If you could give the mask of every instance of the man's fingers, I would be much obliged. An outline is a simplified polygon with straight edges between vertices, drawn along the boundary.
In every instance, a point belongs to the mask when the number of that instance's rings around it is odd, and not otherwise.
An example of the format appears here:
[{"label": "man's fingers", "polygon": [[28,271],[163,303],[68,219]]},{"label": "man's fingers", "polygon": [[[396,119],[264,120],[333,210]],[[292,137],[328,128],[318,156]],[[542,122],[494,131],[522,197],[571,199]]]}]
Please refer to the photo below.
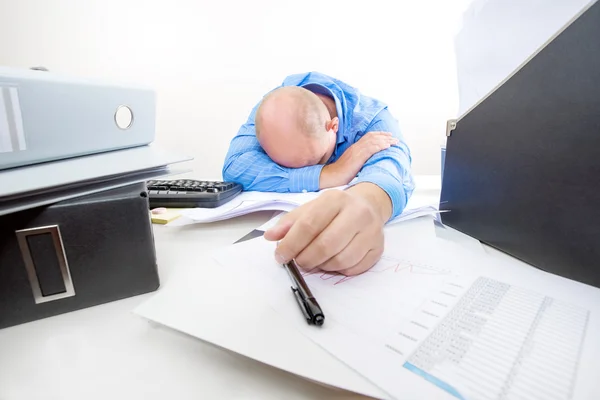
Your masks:
[{"label": "man's fingers", "polygon": [[391,133],[387,132],[373,131],[365,134],[357,143],[363,143],[370,142],[374,140],[378,140],[380,139],[393,137]]},{"label": "man's fingers", "polygon": [[343,250],[337,253],[332,255],[329,259],[319,266],[320,270],[331,272],[337,271],[338,272],[351,268],[358,264],[363,259],[370,249],[369,246],[370,241],[365,238],[364,234],[360,233],[353,237],[353,238]]},{"label": "man's fingers", "polygon": [[345,249],[359,231],[360,227],[355,224],[356,220],[350,209],[342,212],[296,257],[297,262],[304,269],[309,270],[322,264]]},{"label": "man's fingers", "polygon": [[368,146],[371,145],[375,144],[380,145],[396,144],[400,141],[398,139],[392,136],[388,135],[377,135],[377,136],[370,137],[368,141],[367,139],[364,144]]},{"label": "man's fingers", "polygon": [[369,250],[362,260],[352,267],[338,272],[344,275],[351,276],[361,274],[373,267],[380,259],[383,253],[383,248],[379,249],[373,249]]},{"label": "man's fingers", "polygon": [[392,134],[391,132],[381,131],[371,131],[364,135],[364,137],[384,136],[392,136]]},{"label": "man's fingers", "polygon": [[269,241],[278,241],[282,239],[286,235],[296,219],[298,214],[293,211],[280,218],[276,225],[267,230],[264,234],[264,238]]},{"label": "man's fingers", "polygon": [[385,144],[395,144],[399,142],[399,141],[397,138],[393,137],[381,137],[377,139],[376,143]]},{"label": "man's fingers", "polygon": [[361,166],[371,157],[378,152],[386,149],[394,145],[399,143],[399,140],[393,136],[391,132],[377,131],[367,132],[357,143],[356,142],[353,146],[357,152],[358,157],[355,161],[361,164]]},{"label": "man's fingers", "polygon": [[334,202],[328,201],[330,196],[322,196],[308,204],[304,205],[305,209],[292,224],[285,236],[279,243],[276,250],[275,258],[280,263],[284,263],[298,256],[330,223],[337,215],[341,209],[341,205]]},{"label": "man's fingers", "polygon": [[398,140],[389,132],[382,132],[379,131],[375,132],[370,132],[365,135],[360,139],[365,141],[380,140]]},{"label": "man's fingers", "polygon": [[369,158],[380,151],[390,148],[393,145],[398,143],[397,139],[392,138],[392,139],[379,140],[368,143],[366,147],[364,147],[364,155],[367,160]]}]

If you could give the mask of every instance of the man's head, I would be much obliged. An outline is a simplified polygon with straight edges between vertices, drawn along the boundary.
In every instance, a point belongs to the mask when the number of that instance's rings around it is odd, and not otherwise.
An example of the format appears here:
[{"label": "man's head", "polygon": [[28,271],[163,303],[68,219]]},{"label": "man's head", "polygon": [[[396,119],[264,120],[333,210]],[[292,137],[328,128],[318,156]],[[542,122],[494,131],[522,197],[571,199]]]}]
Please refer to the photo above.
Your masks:
[{"label": "man's head", "polygon": [[297,168],[326,162],[333,152],[335,146],[338,127],[338,119],[331,117],[327,108],[319,96],[304,88],[293,86],[289,86],[276,89],[267,95],[258,107],[255,119],[256,134],[261,146],[273,161],[280,165],[291,168]]}]

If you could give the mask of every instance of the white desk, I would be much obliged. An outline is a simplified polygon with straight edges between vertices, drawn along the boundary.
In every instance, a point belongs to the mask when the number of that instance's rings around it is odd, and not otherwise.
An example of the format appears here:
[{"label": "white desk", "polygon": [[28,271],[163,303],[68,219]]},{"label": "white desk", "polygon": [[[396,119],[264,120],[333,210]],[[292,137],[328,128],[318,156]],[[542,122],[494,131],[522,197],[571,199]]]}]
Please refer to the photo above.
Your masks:
[{"label": "white desk", "polygon": [[[154,294],[143,295],[0,330],[0,400],[109,399],[163,399],[170,398],[183,399],[212,398],[249,399],[360,398],[360,396],[322,386],[166,328],[149,323],[130,311]],[[201,257],[203,253],[231,243],[266,221],[272,213],[263,212],[219,223],[172,228],[165,226],[154,226],[160,276],[163,285],[168,284],[169,277],[180,268],[184,268],[192,263],[206,265],[215,263],[210,256]],[[439,176],[418,178],[417,183],[422,189],[419,193],[435,195],[439,190]]]}]

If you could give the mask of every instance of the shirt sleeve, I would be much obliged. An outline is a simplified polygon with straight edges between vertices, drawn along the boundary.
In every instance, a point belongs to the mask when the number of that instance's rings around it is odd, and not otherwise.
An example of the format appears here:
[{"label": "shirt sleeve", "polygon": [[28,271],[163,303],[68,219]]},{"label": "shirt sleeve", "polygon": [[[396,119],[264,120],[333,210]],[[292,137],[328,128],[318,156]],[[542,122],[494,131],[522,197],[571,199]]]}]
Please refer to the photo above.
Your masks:
[{"label": "shirt sleeve", "polygon": [[412,160],[410,150],[402,135],[397,121],[388,110],[384,108],[362,134],[356,136],[356,142],[368,132],[377,131],[384,131],[389,132],[398,139],[399,143],[387,149],[374,154],[365,164],[359,173],[353,185],[363,182],[369,182],[377,185],[388,194],[392,202],[392,219],[400,215],[403,211],[414,190],[414,181],[411,169]]},{"label": "shirt sleeve", "polygon": [[317,165],[300,168],[288,168],[280,166],[272,160],[261,147],[256,137],[254,121],[258,104],[253,109],[246,123],[242,125],[237,134],[232,140],[224,162],[222,173],[224,180],[241,184],[246,191],[280,192],[313,192],[319,190],[320,175],[323,165]]}]

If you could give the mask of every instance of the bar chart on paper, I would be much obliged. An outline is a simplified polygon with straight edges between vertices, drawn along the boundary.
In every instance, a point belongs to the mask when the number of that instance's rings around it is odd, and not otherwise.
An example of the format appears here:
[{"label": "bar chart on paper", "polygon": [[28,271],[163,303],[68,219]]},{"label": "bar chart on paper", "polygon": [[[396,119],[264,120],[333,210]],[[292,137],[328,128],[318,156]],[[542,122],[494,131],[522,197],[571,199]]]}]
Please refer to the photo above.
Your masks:
[{"label": "bar chart on paper", "polygon": [[425,243],[411,243],[404,238],[401,252],[390,248],[372,268],[359,275],[347,277],[339,274],[320,271],[306,273],[304,278],[327,314],[325,329],[311,329],[299,315],[296,304],[289,294],[289,279],[272,259],[274,245],[261,238],[237,244],[230,252],[221,252],[217,260],[254,283],[269,305],[319,345],[394,398],[428,398],[453,397],[461,399],[570,399],[574,397],[584,339],[591,323],[590,311],[558,299],[556,295],[549,295],[479,275],[476,267],[480,261],[480,256],[439,240]]},{"label": "bar chart on paper", "polygon": [[[577,373],[577,367],[589,317],[589,311],[565,303],[539,293],[519,288],[491,279],[481,277],[476,279],[445,315],[406,358],[404,367],[458,398],[497,399],[571,399]],[[417,314],[410,329],[428,329],[427,323],[419,323]],[[417,336],[413,333],[400,332],[398,336],[406,340]],[[427,319],[428,305],[419,310]]]},{"label": "bar chart on paper", "polygon": [[[370,269],[361,275],[359,279],[361,281],[360,286],[365,287],[364,282],[369,279],[378,279],[385,274],[390,275],[394,274],[426,275],[447,275],[453,273],[450,269],[395,257],[384,254],[378,262]],[[313,282],[315,275],[322,281],[328,281],[333,286],[344,284],[356,279],[359,276],[346,276],[339,273],[334,273],[319,271],[315,272],[309,271],[302,274],[307,278],[309,282]],[[394,286],[395,291],[398,286]],[[319,284],[318,280],[316,283]]]}]

